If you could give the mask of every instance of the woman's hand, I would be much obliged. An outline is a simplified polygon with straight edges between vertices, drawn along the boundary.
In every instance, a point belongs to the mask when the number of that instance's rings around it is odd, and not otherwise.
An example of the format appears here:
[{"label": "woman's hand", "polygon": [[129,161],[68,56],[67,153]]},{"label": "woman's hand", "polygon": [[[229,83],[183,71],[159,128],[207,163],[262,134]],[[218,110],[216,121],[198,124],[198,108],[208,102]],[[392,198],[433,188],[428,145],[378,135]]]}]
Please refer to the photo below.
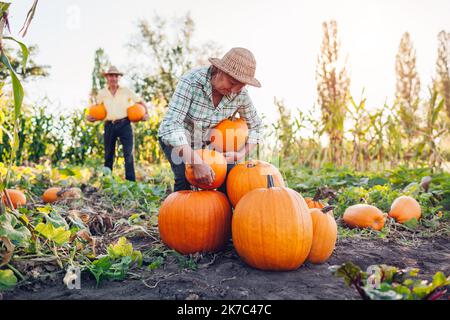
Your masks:
[{"label": "woman's hand", "polygon": [[231,151],[233,152],[227,152],[223,153],[224,156],[228,164],[233,163],[234,163],[241,160],[241,159],[245,157],[245,150],[243,149],[237,152]]},{"label": "woman's hand", "polygon": [[147,121],[149,119],[149,115],[147,111],[141,120],[142,121]]},{"label": "woman's hand", "polygon": [[215,179],[215,174],[211,167],[207,164],[206,163],[203,163],[199,164],[193,164],[191,165],[192,167],[195,180],[200,184],[211,185]]}]

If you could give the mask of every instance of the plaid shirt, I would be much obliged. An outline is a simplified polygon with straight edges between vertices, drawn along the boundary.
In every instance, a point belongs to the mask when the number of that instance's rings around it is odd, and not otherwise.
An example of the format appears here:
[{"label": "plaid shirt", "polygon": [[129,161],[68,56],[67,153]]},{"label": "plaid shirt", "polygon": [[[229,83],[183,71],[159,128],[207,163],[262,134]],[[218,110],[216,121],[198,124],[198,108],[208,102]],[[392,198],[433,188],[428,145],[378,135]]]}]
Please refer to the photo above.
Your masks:
[{"label": "plaid shirt", "polygon": [[250,98],[247,90],[243,88],[240,93],[224,96],[217,107],[213,106],[212,95],[211,75],[212,67],[205,67],[192,70],[180,78],[175,91],[169,103],[168,109],[163,120],[160,125],[158,135],[165,143],[175,147],[187,144],[200,149],[209,139],[209,130],[214,127],[223,120],[229,117],[239,108],[240,117],[246,121],[249,128],[248,143],[256,144],[260,142],[262,123]]}]

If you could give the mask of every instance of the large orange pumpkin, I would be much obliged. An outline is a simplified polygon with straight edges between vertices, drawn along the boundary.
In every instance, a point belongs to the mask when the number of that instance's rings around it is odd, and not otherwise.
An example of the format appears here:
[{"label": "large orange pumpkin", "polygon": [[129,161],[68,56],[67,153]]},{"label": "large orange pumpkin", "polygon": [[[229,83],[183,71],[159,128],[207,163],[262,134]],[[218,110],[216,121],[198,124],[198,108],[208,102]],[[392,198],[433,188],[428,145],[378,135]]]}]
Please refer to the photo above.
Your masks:
[{"label": "large orange pumpkin", "polygon": [[89,107],[89,115],[90,115],[96,119],[99,120],[104,120],[107,114],[106,108],[105,107],[103,103],[95,105]]},{"label": "large orange pumpkin", "polygon": [[211,185],[202,184],[197,182],[194,175],[192,166],[188,164],[186,165],[185,174],[186,178],[190,184],[194,186],[205,190],[218,188],[222,185],[225,180],[227,172],[227,163],[225,157],[221,153],[214,150],[204,149],[200,149],[195,151],[199,154],[203,161],[211,167],[215,174],[215,179]]},{"label": "large orange pumpkin", "polygon": [[385,221],[385,217],[381,210],[371,205],[365,204],[359,204],[348,207],[343,214],[343,219],[346,224],[351,227],[367,228],[371,228],[375,230],[379,231],[383,228]]},{"label": "large orange pumpkin", "polygon": [[9,206],[9,202],[6,196],[5,192],[7,193],[10,199],[12,206],[16,209],[21,206],[25,205],[27,201],[25,195],[22,191],[14,189],[7,189],[2,192],[2,201],[5,206]]},{"label": "large orange pumpkin", "polygon": [[236,152],[242,149],[247,141],[248,135],[248,126],[245,120],[240,118],[236,118],[237,110],[231,117],[220,122],[216,127],[211,130],[210,137],[211,146],[212,148],[221,152],[228,152],[232,151]]},{"label": "large orange pumpkin", "polygon": [[267,186],[267,175],[273,176],[275,186],[280,187],[285,187],[285,183],[281,174],[277,168],[271,164],[260,160],[251,160],[238,164],[229,172],[227,179],[227,195],[234,208],[241,198],[248,192],[257,188],[262,188]]},{"label": "large orange pumpkin", "polygon": [[271,175],[266,188],[259,188],[251,191],[241,198],[235,209],[232,221],[232,236],[235,249],[241,258],[252,267],[264,270],[283,271],[297,269],[306,259],[310,251],[313,237],[313,226],[309,210],[302,196],[294,190],[284,187],[275,187]]},{"label": "large orange pumpkin", "polygon": [[390,209],[389,216],[395,219],[397,222],[402,223],[406,222],[414,218],[418,220],[421,216],[421,208],[419,203],[413,198],[409,196],[401,196],[396,198],[392,204]]},{"label": "large orange pumpkin", "polygon": [[127,109],[127,111],[128,119],[132,122],[136,122],[141,121],[145,114],[145,108],[140,104],[135,104]]},{"label": "large orange pumpkin", "polygon": [[323,263],[329,259],[334,250],[337,238],[337,226],[331,210],[332,207],[326,207],[322,209],[314,208],[310,210],[313,225],[313,240],[311,249],[308,257],[308,261],[317,264]]},{"label": "large orange pumpkin", "polygon": [[230,238],[231,226],[231,208],[225,195],[218,191],[207,190],[203,191],[193,191],[187,190],[171,193],[165,200],[161,206],[159,212],[158,221],[160,236],[162,240],[166,245],[183,254],[189,254],[199,252],[214,252],[220,250]]}]

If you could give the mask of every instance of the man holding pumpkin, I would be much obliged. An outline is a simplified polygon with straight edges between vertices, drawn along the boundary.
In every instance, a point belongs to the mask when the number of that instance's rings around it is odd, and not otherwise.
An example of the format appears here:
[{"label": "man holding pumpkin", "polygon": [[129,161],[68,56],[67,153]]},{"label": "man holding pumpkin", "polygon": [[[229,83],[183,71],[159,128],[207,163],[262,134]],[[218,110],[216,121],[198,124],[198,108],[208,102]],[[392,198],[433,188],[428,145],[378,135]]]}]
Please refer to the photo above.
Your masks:
[{"label": "man holding pumpkin", "polygon": [[[105,106],[106,112],[104,135],[104,145],[105,149],[104,162],[105,166],[112,170],[113,166],[117,138],[122,143],[125,162],[126,180],[135,181],[134,158],[134,145],[133,130],[128,116],[127,109],[134,104],[141,104],[145,109],[145,114],[140,121],[145,121],[149,119],[147,106],[138,95],[126,87],[119,86],[119,77],[124,75],[114,66],[111,66],[108,71],[103,74],[107,82],[107,86],[99,91],[97,95],[97,103],[101,103]],[[86,119],[91,122],[97,121],[97,119],[87,114]]]},{"label": "man holding pumpkin", "polygon": [[[172,98],[169,103],[168,110],[159,128],[158,136],[160,145],[171,165],[175,178],[174,191],[187,190],[191,187],[185,176],[185,164],[190,165],[196,181],[203,184],[210,185],[214,182],[214,172],[193,149],[206,148],[212,129],[223,120],[229,118],[237,111],[248,127],[248,137],[244,146],[240,150],[223,152],[228,164],[227,171],[231,170],[235,162],[241,160],[253,150],[260,141],[262,122],[258,115],[247,90],[246,85],[261,87],[259,81],[254,78],[256,67],[256,62],[254,56],[249,50],[242,48],[233,48],[221,59],[209,58],[210,66],[192,70],[181,77]],[[225,183],[218,190],[226,193]]]}]

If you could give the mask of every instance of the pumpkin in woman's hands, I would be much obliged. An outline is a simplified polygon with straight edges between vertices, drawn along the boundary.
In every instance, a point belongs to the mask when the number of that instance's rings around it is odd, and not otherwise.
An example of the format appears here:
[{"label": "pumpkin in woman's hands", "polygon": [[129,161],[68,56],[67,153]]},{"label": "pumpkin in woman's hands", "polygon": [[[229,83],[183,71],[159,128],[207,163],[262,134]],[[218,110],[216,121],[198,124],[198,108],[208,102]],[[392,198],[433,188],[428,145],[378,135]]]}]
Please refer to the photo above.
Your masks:
[{"label": "pumpkin in woman's hands", "polygon": [[382,211],[375,207],[371,205],[365,204],[359,204],[348,207],[343,214],[343,219],[346,224],[351,227],[367,228],[371,228],[375,230],[379,231],[383,228],[385,221],[385,217]]},{"label": "pumpkin in woman's hands", "polygon": [[277,168],[271,164],[260,160],[250,160],[243,163],[239,163],[232,169],[230,171],[227,178],[227,195],[234,208],[242,197],[249,192],[257,188],[263,188],[267,186],[267,176],[271,175],[274,181],[274,185],[278,187],[285,187],[285,183],[281,174]]},{"label": "pumpkin in woman's hands", "polygon": [[392,204],[390,209],[389,216],[395,219],[397,222],[402,223],[406,222],[414,218],[418,220],[421,216],[421,208],[419,203],[413,198],[409,196],[401,196],[396,198]]},{"label": "pumpkin in woman's hands", "polygon": [[189,254],[199,252],[214,252],[220,250],[230,238],[231,226],[231,208],[225,195],[221,192],[208,190],[204,191],[193,191],[188,190],[171,193],[165,200],[159,209],[158,222],[160,236],[162,240],[166,245],[183,254]]},{"label": "pumpkin in woman's hands", "polygon": [[89,108],[89,115],[96,119],[97,120],[104,120],[107,114],[106,108],[105,107],[103,103],[99,103],[101,104],[94,105],[90,107]]},{"label": "pumpkin in woman's hands", "polygon": [[203,161],[210,166],[214,173],[214,179],[213,184],[209,185],[202,183],[197,182],[194,175],[194,171],[192,165],[186,163],[185,174],[186,178],[189,183],[194,186],[205,190],[218,188],[222,185],[225,180],[227,172],[227,164],[226,160],[222,154],[214,150],[204,149],[194,150],[198,154],[199,154]]},{"label": "pumpkin in woman's hands", "polygon": [[307,206],[302,196],[294,190],[283,187],[275,187],[271,176],[268,176],[267,188],[260,188],[252,190],[242,197],[234,211],[232,221],[232,236],[234,245],[238,254],[247,264],[258,269],[279,271],[296,269],[306,260],[311,248],[313,233],[312,219]]},{"label": "pumpkin in woman's hands", "polygon": [[211,130],[210,139],[211,143],[210,146],[214,149],[224,153],[232,151],[236,152],[242,149],[247,141],[248,135],[248,127],[246,121],[240,118],[235,118],[235,113],[230,119],[226,119],[220,122],[216,127]]},{"label": "pumpkin in woman's hands", "polygon": [[140,104],[136,104],[132,106],[131,106],[127,109],[127,113],[128,119],[132,122],[137,122],[142,120],[146,112],[145,107]]},{"label": "pumpkin in woman's hands", "polygon": [[21,206],[25,205],[27,201],[25,195],[22,191],[14,189],[7,189],[2,191],[2,201],[5,206],[9,206],[9,202],[7,197],[6,194],[8,195],[12,205],[14,209],[16,209]]},{"label": "pumpkin in woman's hands", "polygon": [[322,209],[314,208],[309,210],[310,212],[313,224],[313,237],[312,246],[308,257],[308,261],[317,264],[323,263],[329,259],[334,250],[337,238],[337,225],[331,211],[332,207],[326,207]]}]

